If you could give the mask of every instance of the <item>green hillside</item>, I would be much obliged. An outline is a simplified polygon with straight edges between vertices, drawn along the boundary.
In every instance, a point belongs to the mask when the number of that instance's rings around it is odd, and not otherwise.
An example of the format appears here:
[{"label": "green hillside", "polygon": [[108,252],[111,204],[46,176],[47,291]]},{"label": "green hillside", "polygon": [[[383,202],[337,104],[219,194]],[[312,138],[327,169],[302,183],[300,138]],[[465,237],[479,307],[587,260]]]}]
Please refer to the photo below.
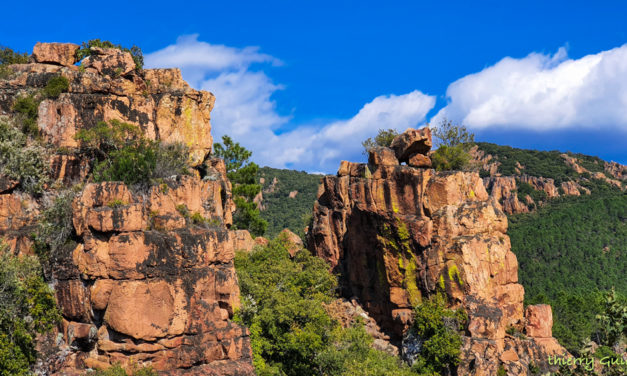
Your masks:
[{"label": "green hillside", "polygon": [[[517,163],[524,166],[524,174],[555,179],[556,183],[567,180],[574,180],[592,191],[592,195],[572,196],[553,199],[533,213],[509,216],[512,251],[517,255],[519,262],[519,278],[525,289],[526,304],[547,303],[554,307],[554,335],[570,350],[575,351],[579,349],[583,340],[594,336],[598,329],[595,317],[602,309],[603,294],[614,287],[619,296],[627,296],[627,202],[625,193],[601,180],[591,178],[590,173],[577,174],[574,169],[566,164],[561,156],[562,152],[526,150],[485,143],[478,143],[480,149],[490,154],[500,163],[499,172],[505,175],[514,174]],[[272,193],[264,193],[262,217],[269,222],[268,236],[274,236],[285,227],[300,234],[311,214],[312,205],[315,200],[320,176],[297,171],[273,169],[265,167],[260,169],[258,177],[265,179],[263,189],[268,190],[276,176],[277,182]],[[581,166],[593,173],[603,171],[604,160],[580,154],[568,153]],[[295,198],[288,197],[291,191],[299,191]]]},{"label": "green hillside", "polygon": [[[262,218],[269,222],[265,236],[273,238],[286,227],[295,233],[301,235],[311,216],[313,204],[315,202],[321,175],[309,174],[303,171],[297,171],[264,167],[259,169],[257,180],[264,178],[264,183],[262,184],[263,200],[262,205],[265,209],[261,211]],[[271,192],[271,185],[276,177],[277,183]],[[289,197],[290,192],[298,191],[294,198]]]}]

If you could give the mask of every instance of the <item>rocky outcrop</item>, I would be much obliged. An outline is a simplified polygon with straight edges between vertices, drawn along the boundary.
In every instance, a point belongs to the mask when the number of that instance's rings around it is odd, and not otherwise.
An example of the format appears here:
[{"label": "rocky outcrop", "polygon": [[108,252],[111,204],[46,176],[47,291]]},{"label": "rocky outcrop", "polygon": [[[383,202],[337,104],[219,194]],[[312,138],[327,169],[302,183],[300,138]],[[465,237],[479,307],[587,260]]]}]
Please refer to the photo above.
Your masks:
[{"label": "rocky outcrop", "polygon": [[[337,175],[324,177],[314,206],[313,225],[308,234],[308,247],[317,255],[327,260],[340,278],[342,293],[345,297],[356,297],[364,308],[393,340],[399,341],[412,322],[412,310],[422,299],[439,290],[446,292],[452,307],[465,307],[469,317],[459,374],[470,375],[494,375],[501,364],[513,374],[527,374],[527,366],[532,362],[546,368],[546,354],[564,351],[556,342],[536,341],[531,333],[525,340],[506,334],[507,327],[524,329],[526,320],[523,308],[524,289],[518,282],[518,265],[506,234],[508,220],[495,199],[488,194],[478,173],[456,172],[439,172],[429,169],[391,163],[390,152],[374,148],[370,153],[369,164],[360,164],[343,161]],[[420,132],[408,132],[398,137],[405,140]],[[415,152],[426,156],[428,149],[422,148]],[[402,155],[402,151],[394,154],[408,160],[413,156]],[[408,143],[395,140],[397,145]]]},{"label": "rocky outcrop", "polygon": [[[91,55],[75,66],[76,44],[37,44],[29,64],[12,65],[8,79],[0,81],[0,112],[10,114],[16,99],[31,94],[41,97],[39,92],[52,77],[61,75],[69,80],[69,90],[56,98],[45,99],[39,104],[37,126],[48,147],[51,179],[43,194],[35,196],[22,192],[20,183],[0,176],[0,235],[16,253],[32,253],[31,235],[47,202],[56,196],[56,190],[73,186],[77,196],[72,203],[72,231],[65,245],[51,253],[48,268],[63,319],[53,340],[39,346],[48,358],[40,362],[38,372],[56,375],[83,375],[88,368],[106,368],[115,363],[149,365],[163,375],[254,375],[248,329],[231,321],[239,303],[239,291],[233,260],[236,247],[249,239],[230,230],[234,205],[224,162],[209,155],[212,143],[209,120],[214,98],[211,93],[192,89],[182,80],[179,69],[137,70],[131,54],[117,49],[92,48]],[[132,188],[118,182],[90,183],[90,162],[80,151],[75,136],[82,129],[88,129],[100,122],[114,119],[137,125],[146,138],[164,143],[182,142],[191,149],[190,175],[169,177],[150,187]]]},{"label": "rocky outcrop", "polygon": [[118,120],[139,126],[147,138],[167,143],[182,142],[191,149],[193,165],[200,165],[212,146],[210,115],[215,99],[210,92],[193,90],[182,78],[179,69],[153,69],[138,71],[130,53],[115,49],[92,48],[92,55],[84,59],[79,67],[74,65],[74,52],[78,46],[71,44],[40,44],[34,47],[33,63],[11,65],[10,69],[14,72],[5,80],[0,80],[0,112],[9,114],[16,99],[31,94],[45,86],[50,78],[60,75],[69,79],[68,93],[62,93],[57,99],[45,99],[39,106],[38,126],[46,140],[60,148],[71,149],[79,146],[74,137],[79,130],[95,126],[98,121]]},{"label": "rocky outcrop", "polygon": [[[171,374],[195,374],[218,365],[233,375],[252,374],[250,346],[247,329],[230,320],[239,303],[239,293],[233,262],[234,253],[232,235],[224,226],[231,218],[223,211],[230,206],[220,199],[224,189],[219,181],[204,181],[190,176],[168,179],[162,186],[153,187],[145,194],[132,193],[123,183],[88,184],[73,203],[73,220],[77,243],[56,257],[65,262],[53,263],[53,276],[57,280],[56,293],[64,318],[61,334],[66,345],[72,350],[57,371],[61,373],[84,368],[101,368],[117,362],[126,365],[134,361]],[[203,225],[195,225],[178,210],[183,206],[209,220]]]}]

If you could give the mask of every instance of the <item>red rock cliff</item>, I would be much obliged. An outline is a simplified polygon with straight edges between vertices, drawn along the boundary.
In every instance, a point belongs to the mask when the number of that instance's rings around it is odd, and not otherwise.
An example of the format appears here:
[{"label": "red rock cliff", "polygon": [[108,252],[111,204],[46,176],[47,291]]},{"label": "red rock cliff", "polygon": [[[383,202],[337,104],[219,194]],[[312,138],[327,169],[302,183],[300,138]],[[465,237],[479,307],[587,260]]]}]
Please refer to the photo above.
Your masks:
[{"label": "red rock cliff", "polygon": [[[334,272],[339,273],[344,297],[355,297],[383,328],[399,340],[412,321],[412,308],[424,298],[438,289],[445,290],[453,307],[464,306],[470,318],[464,341],[459,375],[495,375],[500,365],[513,374],[527,374],[530,363],[546,367],[547,355],[564,351],[550,335],[551,307],[529,307],[525,317],[523,306],[524,289],[518,282],[516,256],[511,252],[507,229],[507,219],[494,199],[489,197],[478,173],[454,172],[437,172],[428,168],[430,161],[426,155],[431,145],[431,135],[428,129],[407,131],[394,140],[391,148],[376,148],[370,151],[368,164],[342,162],[337,176],[324,176],[314,208],[313,225],[309,233],[308,246],[316,254],[330,262]],[[509,326],[528,333],[526,339],[505,334]],[[399,160],[406,161],[408,165],[400,165]]]},{"label": "red rock cliff", "polygon": [[[70,44],[37,44],[29,64],[11,65],[12,74],[5,80],[0,80],[0,112],[10,115],[15,99],[42,89],[51,77],[61,75],[69,79],[69,90],[55,99],[44,99],[39,106],[37,125],[52,154],[50,161],[53,184],[48,185],[43,197],[34,197],[22,191],[18,183],[0,176],[0,235],[8,241],[16,253],[31,253],[30,233],[36,224],[46,196],[53,196],[55,190],[79,183],[80,191],[72,203],[73,221],[72,242],[52,256],[51,274],[63,319],[57,339],[45,371],[51,374],[83,374],[87,368],[105,368],[114,363],[148,365],[166,375],[254,375],[247,329],[231,321],[239,300],[239,290],[233,263],[235,238],[229,228],[234,207],[223,161],[211,158],[210,114],[214,101],[212,93],[192,89],[182,80],[179,69],[137,70],[130,54],[114,49],[93,49],[91,56],[83,60],[81,68],[74,65],[77,46]],[[95,126],[98,121],[114,119],[139,126],[147,138],[164,142],[182,142],[191,149],[191,165],[197,167],[192,176],[171,177],[145,191],[133,191],[122,183],[81,184],[88,182],[89,162],[78,151],[75,136],[79,130]]]}]

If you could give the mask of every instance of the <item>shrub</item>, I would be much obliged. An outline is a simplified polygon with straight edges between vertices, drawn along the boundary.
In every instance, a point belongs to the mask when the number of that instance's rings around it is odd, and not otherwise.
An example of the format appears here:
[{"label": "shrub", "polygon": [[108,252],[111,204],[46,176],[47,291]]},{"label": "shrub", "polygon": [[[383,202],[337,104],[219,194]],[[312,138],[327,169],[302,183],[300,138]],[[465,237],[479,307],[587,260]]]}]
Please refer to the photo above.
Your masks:
[{"label": "shrub", "polygon": [[69,81],[66,77],[60,76],[54,76],[48,80],[47,84],[43,90],[43,93],[46,98],[57,98],[61,93],[66,92],[69,88]]},{"label": "shrub", "polygon": [[61,319],[52,291],[44,281],[41,275],[41,267],[36,257],[28,256],[18,257],[10,254],[5,246],[0,245],[0,375],[27,375],[29,368],[36,360],[35,337],[39,334],[45,333],[52,329]]},{"label": "shrub", "polygon": [[377,146],[388,147],[390,146],[394,138],[398,135],[398,131],[394,129],[379,129],[377,136],[373,139],[369,138],[362,142],[364,149],[362,153],[367,156],[370,149]]},{"label": "shrub", "polygon": [[99,39],[92,39],[87,42],[83,42],[80,47],[76,52],[76,56],[78,60],[81,60],[88,56],[92,54],[91,48],[95,47],[104,48],[114,48],[131,54],[136,66],[136,70],[141,71],[143,68],[144,63],[142,50],[138,47],[134,45],[130,49],[122,46],[114,44],[109,41],[102,41]]},{"label": "shrub", "polygon": [[37,135],[39,133],[37,124],[39,101],[32,95],[28,96],[22,97],[16,100],[13,107],[13,110],[21,115],[20,118],[22,125],[22,132],[33,135]]},{"label": "shrub", "polygon": [[433,166],[437,171],[456,170],[464,170],[469,164],[471,159],[466,145],[459,145],[453,146],[441,145],[433,154],[431,157]]},{"label": "shrub", "polygon": [[141,184],[151,184],[157,179],[179,174],[188,174],[187,165],[189,157],[188,149],[184,146],[179,144],[165,145],[143,138],[139,128],[133,125],[115,120],[108,122],[99,122],[97,126],[87,130],[80,130],[75,138],[80,141],[84,151],[91,154],[94,159],[93,177],[95,181],[122,181],[128,185]]},{"label": "shrub", "polygon": [[44,208],[41,213],[37,226],[32,236],[34,243],[34,251],[42,263],[45,277],[50,278],[51,264],[50,259],[56,258],[63,247],[71,244],[71,239],[74,229],[72,219],[73,215],[71,203],[76,195],[76,189],[68,189],[57,193],[56,196],[48,195],[44,196],[43,204]]},{"label": "shrub", "polygon": [[34,194],[39,194],[43,192],[44,185],[48,180],[48,166],[45,149],[35,144],[29,146],[26,135],[16,129],[11,125],[0,121],[0,174],[20,182],[21,187],[27,192]]},{"label": "shrub", "polygon": [[0,79],[8,78],[12,71],[9,67],[9,65],[14,64],[23,64],[28,62],[28,53],[18,53],[7,47],[0,47]]},{"label": "shrub", "polygon": [[424,341],[418,358],[411,368],[417,371],[430,374],[443,372],[448,369],[450,371],[459,364],[459,357],[462,343],[461,336],[458,331],[464,329],[467,319],[465,312],[461,309],[454,311],[446,308],[446,301],[444,296],[439,293],[434,295],[415,308],[414,316],[415,320],[411,330]]}]

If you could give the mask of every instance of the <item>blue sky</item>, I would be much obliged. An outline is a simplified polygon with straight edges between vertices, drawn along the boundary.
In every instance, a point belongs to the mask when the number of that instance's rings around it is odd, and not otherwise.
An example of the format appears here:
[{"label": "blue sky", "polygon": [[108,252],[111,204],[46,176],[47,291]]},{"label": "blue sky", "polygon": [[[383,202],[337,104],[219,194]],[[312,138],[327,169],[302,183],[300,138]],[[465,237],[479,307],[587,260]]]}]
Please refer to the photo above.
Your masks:
[{"label": "blue sky", "polygon": [[445,116],[469,126],[480,140],[528,148],[569,150],[627,163],[627,1],[543,1],[351,2],[335,1],[197,2],[109,2],[105,3],[29,2],[27,7],[15,1],[3,5],[4,21],[0,25],[0,44],[28,52],[37,41],[79,42],[97,37],[125,45],[142,46],[148,65],[156,67],[179,66],[192,86],[214,92],[217,98],[212,121],[214,137],[229,134],[255,152],[253,157],[259,164],[327,172],[335,171],[341,159],[361,160],[360,142],[380,128],[405,128],[438,121]]}]

